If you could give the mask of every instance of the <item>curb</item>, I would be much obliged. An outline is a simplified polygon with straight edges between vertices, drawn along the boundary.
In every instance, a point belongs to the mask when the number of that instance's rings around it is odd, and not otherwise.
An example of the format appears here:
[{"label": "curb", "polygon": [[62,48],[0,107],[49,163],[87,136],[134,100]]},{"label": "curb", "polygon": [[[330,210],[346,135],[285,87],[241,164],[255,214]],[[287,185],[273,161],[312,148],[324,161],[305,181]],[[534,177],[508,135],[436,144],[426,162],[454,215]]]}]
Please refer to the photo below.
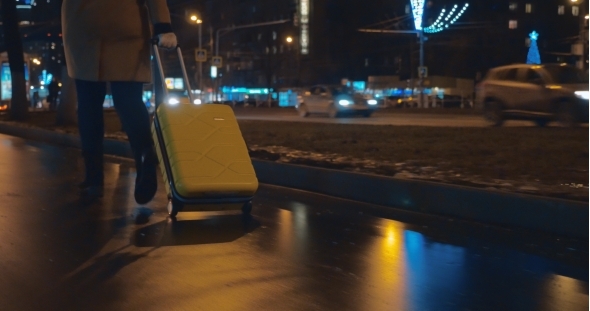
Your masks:
[{"label": "curb", "polygon": [[[416,212],[462,218],[479,222],[511,227],[517,227],[548,232],[561,235],[587,239],[589,235],[589,207],[587,203],[558,199],[472,188],[424,181],[406,180],[389,177],[288,164],[252,159],[259,182],[319,193],[331,196]],[[79,136],[42,129],[16,126],[0,121],[0,133],[43,142],[80,148]],[[132,158],[132,154],[128,141],[122,141],[105,139],[104,148],[106,154]]]}]

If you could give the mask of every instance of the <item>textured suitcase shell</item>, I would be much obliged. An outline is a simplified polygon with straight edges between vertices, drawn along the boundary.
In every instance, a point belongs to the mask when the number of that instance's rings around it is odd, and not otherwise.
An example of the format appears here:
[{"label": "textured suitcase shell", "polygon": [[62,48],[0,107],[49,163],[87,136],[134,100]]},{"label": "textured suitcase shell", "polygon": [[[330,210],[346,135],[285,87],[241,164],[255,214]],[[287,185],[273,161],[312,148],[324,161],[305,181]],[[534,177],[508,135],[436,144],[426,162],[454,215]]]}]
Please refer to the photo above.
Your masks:
[{"label": "textured suitcase shell", "polygon": [[[258,188],[258,183],[246,145],[233,112],[230,107],[216,104],[194,105],[190,104],[181,104],[173,106],[163,104],[158,106],[155,116],[158,120],[161,134],[164,144],[166,155],[161,153],[155,125],[153,125],[152,130],[161,167],[169,196],[174,197],[170,187],[175,187],[176,193],[186,199],[215,199],[252,197]],[[167,155],[171,176],[167,176],[164,158]],[[171,186],[170,178],[173,182]]]}]

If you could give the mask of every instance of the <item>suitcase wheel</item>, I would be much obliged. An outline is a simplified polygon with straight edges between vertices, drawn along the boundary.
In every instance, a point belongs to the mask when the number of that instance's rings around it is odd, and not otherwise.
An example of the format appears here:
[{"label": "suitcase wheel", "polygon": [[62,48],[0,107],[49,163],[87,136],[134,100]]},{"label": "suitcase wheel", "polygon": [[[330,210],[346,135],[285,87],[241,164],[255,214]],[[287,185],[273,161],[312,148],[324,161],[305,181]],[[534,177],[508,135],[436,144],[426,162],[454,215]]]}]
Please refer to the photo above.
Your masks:
[{"label": "suitcase wheel", "polygon": [[179,202],[173,199],[169,199],[167,207],[168,212],[170,216],[170,217],[175,218],[179,211],[182,210],[182,203]]},{"label": "suitcase wheel", "polygon": [[246,202],[242,207],[242,211],[244,215],[249,215],[251,213],[252,207],[252,202],[250,201],[248,202]]}]

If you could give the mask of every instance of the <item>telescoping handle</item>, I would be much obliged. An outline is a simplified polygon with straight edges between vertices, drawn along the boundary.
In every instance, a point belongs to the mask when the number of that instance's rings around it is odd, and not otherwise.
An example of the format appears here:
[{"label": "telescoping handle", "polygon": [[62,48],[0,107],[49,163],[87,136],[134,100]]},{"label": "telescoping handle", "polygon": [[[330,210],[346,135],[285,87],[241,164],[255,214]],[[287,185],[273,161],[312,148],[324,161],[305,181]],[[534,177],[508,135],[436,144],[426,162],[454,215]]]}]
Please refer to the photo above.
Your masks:
[{"label": "telescoping handle", "polygon": [[[156,60],[158,71],[161,81],[161,87],[166,98],[168,94],[167,88],[165,84],[165,76],[161,59],[159,51],[159,45],[158,39],[153,39],[152,44],[154,52],[154,56]],[[189,82],[187,73],[181,50],[180,46],[176,46],[175,50],[177,51],[177,55],[179,60],[182,71],[185,89],[187,93],[190,103],[193,103],[193,98],[190,84]],[[156,109],[159,104],[156,100]]]}]

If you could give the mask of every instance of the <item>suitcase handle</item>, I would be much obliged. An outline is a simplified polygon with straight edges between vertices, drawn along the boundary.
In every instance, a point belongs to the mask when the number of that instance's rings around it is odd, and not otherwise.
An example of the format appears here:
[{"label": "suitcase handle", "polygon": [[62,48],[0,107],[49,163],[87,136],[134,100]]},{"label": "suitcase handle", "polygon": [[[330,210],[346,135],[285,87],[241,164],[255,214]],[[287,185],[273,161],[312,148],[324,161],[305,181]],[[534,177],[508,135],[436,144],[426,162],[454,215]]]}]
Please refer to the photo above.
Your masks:
[{"label": "suitcase handle", "polygon": [[[157,38],[152,39],[152,44],[159,74],[160,75],[161,83],[160,87],[163,89],[164,97],[167,97],[168,93],[167,88],[165,84],[165,77],[158,46],[159,42]],[[181,66],[183,77],[185,89],[187,93],[190,103],[194,102],[190,85],[180,46],[178,44],[175,49],[177,51],[177,55]],[[157,108],[159,105],[158,101],[155,101],[155,107]]]}]

